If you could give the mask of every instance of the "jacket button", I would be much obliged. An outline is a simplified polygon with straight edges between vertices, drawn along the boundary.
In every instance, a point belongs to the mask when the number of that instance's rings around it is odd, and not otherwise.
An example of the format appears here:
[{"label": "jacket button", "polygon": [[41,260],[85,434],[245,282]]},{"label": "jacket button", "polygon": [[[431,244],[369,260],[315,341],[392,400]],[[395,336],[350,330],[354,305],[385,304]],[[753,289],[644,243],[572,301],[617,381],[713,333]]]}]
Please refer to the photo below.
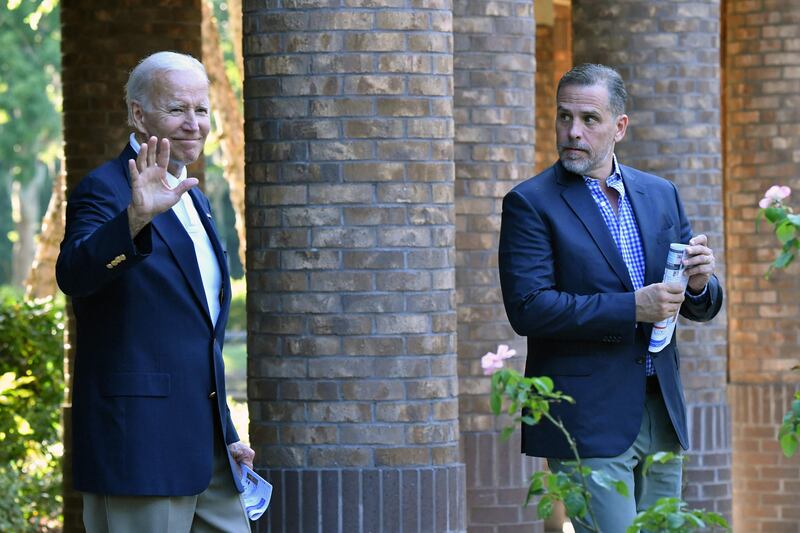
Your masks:
[{"label": "jacket button", "polygon": [[217,395],[216,391],[212,391],[209,395],[209,399],[215,399]]}]

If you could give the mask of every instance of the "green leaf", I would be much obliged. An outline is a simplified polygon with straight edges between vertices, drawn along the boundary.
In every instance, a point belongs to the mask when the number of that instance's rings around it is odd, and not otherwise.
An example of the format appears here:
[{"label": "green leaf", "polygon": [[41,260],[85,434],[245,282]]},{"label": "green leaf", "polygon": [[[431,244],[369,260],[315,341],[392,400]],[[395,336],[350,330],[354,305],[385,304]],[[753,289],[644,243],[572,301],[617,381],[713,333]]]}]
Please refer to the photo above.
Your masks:
[{"label": "green leaf", "polygon": [[540,377],[536,377],[532,378],[532,382],[534,386],[540,394],[544,394],[551,393],[553,390],[554,384],[551,378],[545,376]]},{"label": "green leaf", "polygon": [[795,235],[795,226],[788,221],[789,220],[785,220],[776,226],[775,231],[776,236],[781,243],[784,244],[791,240]]},{"label": "green leaf", "polygon": [[780,445],[786,457],[792,457],[796,453],[798,445],[798,436],[794,433],[787,433],[780,437]]},{"label": "green leaf", "polygon": [[564,500],[564,503],[567,516],[572,517],[576,516],[580,517],[584,516],[587,510],[585,498],[583,496],[579,491],[574,491],[567,494]]},{"label": "green leaf", "polygon": [[599,486],[609,491],[614,480],[610,479],[610,475],[604,471],[592,471],[590,475],[591,479]]},{"label": "green leaf", "polygon": [[515,430],[516,428],[512,426],[508,426],[508,427],[503,428],[502,433],[501,431],[500,439],[504,441],[508,440],[511,435]]},{"label": "green leaf", "polygon": [[501,411],[502,407],[502,400],[501,395],[493,391],[490,397],[490,405],[493,415],[499,415]]},{"label": "green leaf", "polygon": [[627,484],[623,481],[615,481],[614,483],[614,487],[618,494],[622,495],[624,497],[628,497],[629,495],[629,490]]},{"label": "green leaf", "polygon": [[787,214],[783,208],[773,207],[769,207],[764,210],[764,215],[766,219],[770,222],[774,224],[782,219],[786,218]]},{"label": "green leaf", "polygon": [[667,523],[670,530],[680,530],[681,526],[683,526],[685,522],[685,517],[681,514],[671,514],[667,516]]},{"label": "green leaf", "polygon": [[705,512],[704,515],[705,521],[711,525],[715,525],[725,529],[730,530],[730,526],[726,520],[723,516],[717,513],[713,512]]},{"label": "green leaf", "polygon": [[785,250],[774,260],[773,264],[775,268],[784,268],[790,264],[794,258],[794,252]]},{"label": "green leaf", "polygon": [[698,514],[686,513],[688,514],[684,515],[685,519],[693,524],[697,528],[705,528],[706,526],[704,521],[698,515],[705,514],[701,511],[693,511]]},{"label": "green leaf", "polygon": [[539,518],[545,520],[551,516],[553,512],[553,502],[550,497],[546,495],[539,502],[537,506],[537,513]]},{"label": "green leaf", "polygon": [[661,451],[647,456],[642,471],[642,475],[646,476],[652,466],[656,462],[663,464],[672,461],[682,461],[684,456],[670,452]]}]

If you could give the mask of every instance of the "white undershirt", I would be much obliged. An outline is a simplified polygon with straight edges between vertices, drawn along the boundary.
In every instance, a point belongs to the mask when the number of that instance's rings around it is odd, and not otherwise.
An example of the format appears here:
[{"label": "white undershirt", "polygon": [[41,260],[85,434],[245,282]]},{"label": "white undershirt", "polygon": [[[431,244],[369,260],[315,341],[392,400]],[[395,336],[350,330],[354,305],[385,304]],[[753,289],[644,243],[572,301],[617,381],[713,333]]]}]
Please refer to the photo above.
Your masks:
[{"label": "white undershirt", "polygon": [[[181,200],[171,208],[190,237],[194,245],[195,255],[201,276],[212,324],[216,325],[220,310],[220,294],[222,283],[220,266],[217,259],[209,237],[205,231],[198,213],[188,192],[181,195]],[[180,176],[176,177],[167,171],[166,177],[168,185],[173,188],[188,176],[185,165],[181,170]],[[130,137],[130,143],[134,151],[138,154],[140,146],[133,133]]]}]

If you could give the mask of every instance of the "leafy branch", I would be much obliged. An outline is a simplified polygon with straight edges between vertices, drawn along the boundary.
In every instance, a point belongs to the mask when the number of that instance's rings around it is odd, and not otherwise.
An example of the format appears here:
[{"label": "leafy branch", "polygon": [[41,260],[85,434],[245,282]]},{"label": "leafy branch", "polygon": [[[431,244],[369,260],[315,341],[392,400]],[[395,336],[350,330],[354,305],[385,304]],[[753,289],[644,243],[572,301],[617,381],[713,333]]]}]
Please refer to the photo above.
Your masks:
[{"label": "leafy branch", "polygon": [[[800,215],[794,214],[791,207],[782,203],[791,193],[791,189],[786,186],[774,185],[767,190],[764,197],[759,202],[760,209],[756,223],[757,231],[763,218],[773,225],[774,232],[781,245],[781,252],[769,268],[765,276],[767,280],[775,268],[786,268],[795,258],[800,247]],[[783,452],[786,457],[791,457],[795,454],[800,443],[800,390],[795,395],[789,410],[784,416],[778,435],[778,439]],[[792,370],[800,370],[800,366],[795,366]]]},{"label": "leafy branch", "polygon": [[[554,425],[565,438],[575,459],[566,465],[572,466],[571,473],[559,472],[537,472],[532,475],[525,501],[525,506],[538,495],[537,513],[540,518],[545,519],[552,515],[555,502],[563,502],[568,517],[589,531],[600,533],[591,503],[591,495],[588,484],[589,479],[602,488],[615,491],[626,498],[629,494],[629,489],[625,482],[613,478],[605,472],[593,470],[582,463],[576,443],[560,419],[553,416],[550,410],[551,404],[564,402],[575,404],[574,398],[554,389],[554,383],[550,377],[525,377],[515,370],[504,368],[502,362],[508,352],[507,347],[496,354],[488,353],[481,364],[492,375],[491,382],[490,406],[493,413],[499,416],[504,412],[512,417],[514,424],[503,428],[500,437],[507,440],[520,423],[531,425],[539,424],[543,419]],[[703,510],[686,510],[687,504],[678,498],[661,498],[650,508],[638,514],[625,533],[636,533],[644,529],[648,531],[690,531],[712,527],[719,527],[730,531],[728,523],[720,514]],[[669,452],[660,452],[646,457],[643,467],[644,476],[655,463],[664,464],[671,461],[682,460],[682,456]],[[796,402],[800,416],[800,394]],[[507,408],[503,409],[503,402],[507,402]],[[800,432],[796,424],[795,430]]]}]

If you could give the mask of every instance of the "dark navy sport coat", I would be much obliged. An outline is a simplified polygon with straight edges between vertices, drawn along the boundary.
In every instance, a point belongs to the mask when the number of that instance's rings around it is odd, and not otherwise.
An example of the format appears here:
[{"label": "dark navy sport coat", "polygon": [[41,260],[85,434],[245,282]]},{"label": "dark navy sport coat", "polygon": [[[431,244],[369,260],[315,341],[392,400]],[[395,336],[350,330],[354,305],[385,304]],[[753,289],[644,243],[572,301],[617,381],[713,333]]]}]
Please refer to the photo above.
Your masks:
[{"label": "dark navy sport coat", "polygon": [[[58,285],[70,298],[76,319],[75,359],[71,414],[74,488],[80,491],[112,495],[150,495],[173,496],[198,494],[207,488],[211,477],[215,440],[218,445],[239,441],[226,402],[222,350],[231,297],[226,255],[214,226],[208,199],[194,187],[189,193],[214,248],[222,275],[221,310],[215,327],[212,323],[191,238],[171,209],[158,216],[131,240],[126,211],[132,197],[127,161],[137,156],[129,144],[119,157],[90,172],[69,196],[65,234],[56,268]],[[232,481],[240,492],[241,486],[232,463]]]},{"label": "dark navy sport coat", "polygon": [[[566,170],[560,162],[514,188],[504,197],[499,252],[499,269],[505,308],[514,331],[527,338],[526,376],[550,376],[559,390],[575,398],[576,404],[556,404],[551,412],[562,420],[577,443],[581,457],[614,457],[628,449],[637,436],[642,419],[645,396],[645,357],[653,324],[636,322],[634,291],[626,265],[583,178]],[[639,228],[645,256],[645,285],[662,282],[670,242],[687,243],[693,235],[674,184],[666,180],[625,166],[620,166],[626,191]],[[655,367],[669,415],[679,441],[685,450],[689,445],[684,398],[679,370],[679,355],[674,335],[669,345],[653,357]],[[522,425],[522,451],[534,457],[573,458],[568,444],[556,427],[544,420],[536,426]],[[721,309],[723,294],[716,276],[711,278],[704,296],[696,301],[686,297],[679,314],[692,321],[708,321]]]}]

